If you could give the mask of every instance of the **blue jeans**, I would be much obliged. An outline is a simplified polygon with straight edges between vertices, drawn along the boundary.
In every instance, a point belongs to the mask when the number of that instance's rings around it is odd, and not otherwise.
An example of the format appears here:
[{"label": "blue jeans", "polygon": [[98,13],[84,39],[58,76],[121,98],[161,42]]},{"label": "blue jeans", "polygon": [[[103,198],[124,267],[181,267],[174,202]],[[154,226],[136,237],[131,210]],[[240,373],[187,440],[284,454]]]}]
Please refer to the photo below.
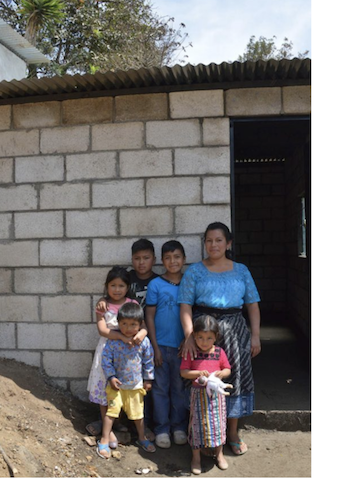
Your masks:
[{"label": "blue jeans", "polygon": [[173,347],[159,346],[162,356],[163,362],[161,366],[155,368],[155,376],[152,388],[154,429],[155,435],[163,433],[171,433],[178,430],[187,431],[188,423],[188,411],[186,407],[186,398],[183,381],[180,375],[180,371],[181,357],[178,357],[178,349]]}]

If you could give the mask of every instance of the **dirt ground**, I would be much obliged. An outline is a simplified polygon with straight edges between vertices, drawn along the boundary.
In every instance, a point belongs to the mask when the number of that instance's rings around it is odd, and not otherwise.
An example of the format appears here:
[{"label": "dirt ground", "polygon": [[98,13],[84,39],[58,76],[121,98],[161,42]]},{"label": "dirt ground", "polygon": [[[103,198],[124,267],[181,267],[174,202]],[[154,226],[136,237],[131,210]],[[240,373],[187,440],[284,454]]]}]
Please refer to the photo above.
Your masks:
[{"label": "dirt ground", "polygon": [[[147,453],[136,447],[134,435],[129,445],[120,445],[115,456],[108,460],[101,459],[96,453],[96,447],[88,445],[84,439],[87,435],[84,425],[97,418],[97,410],[90,404],[86,404],[51,386],[43,375],[35,368],[9,360],[0,359],[0,477],[128,477],[141,476],[135,472],[147,468],[151,470],[146,476],[157,477],[190,476],[190,466],[191,450],[187,445],[181,446],[172,445],[170,449],[159,449],[154,453]],[[230,468],[220,472],[212,458],[206,457],[202,458],[203,476],[218,477],[311,477],[311,439],[310,432],[286,432],[248,428],[240,433],[248,445],[249,450],[244,456],[235,457],[227,446],[224,451]]]}]

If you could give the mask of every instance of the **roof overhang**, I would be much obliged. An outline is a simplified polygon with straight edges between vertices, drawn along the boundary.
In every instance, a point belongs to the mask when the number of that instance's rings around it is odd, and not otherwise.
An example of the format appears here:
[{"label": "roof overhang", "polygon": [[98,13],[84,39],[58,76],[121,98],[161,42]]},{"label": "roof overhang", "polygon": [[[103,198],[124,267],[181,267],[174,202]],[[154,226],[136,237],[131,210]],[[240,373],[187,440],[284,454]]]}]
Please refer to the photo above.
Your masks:
[{"label": "roof overhang", "polygon": [[136,70],[120,71],[80,75],[80,74],[17,80],[0,82],[0,104],[8,104],[45,101],[57,101],[69,99],[165,92],[197,90],[286,86],[307,85],[311,83],[310,67],[311,63],[310,59],[295,59],[289,60],[276,60],[249,62],[237,62],[205,65],[201,64],[195,66],[190,64],[183,66],[143,68]]},{"label": "roof overhang", "polygon": [[19,57],[28,64],[35,64],[48,63],[51,61],[44,55],[35,47],[23,37],[18,33],[9,25],[5,21],[0,18],[0,43]]}]

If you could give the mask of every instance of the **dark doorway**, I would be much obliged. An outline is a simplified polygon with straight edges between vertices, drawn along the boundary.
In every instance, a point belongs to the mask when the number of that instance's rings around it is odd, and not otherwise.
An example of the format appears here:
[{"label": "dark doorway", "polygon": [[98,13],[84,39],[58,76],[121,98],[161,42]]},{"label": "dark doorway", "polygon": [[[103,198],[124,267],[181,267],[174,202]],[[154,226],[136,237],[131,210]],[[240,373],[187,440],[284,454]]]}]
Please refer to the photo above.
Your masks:
[{"label": "dark doorway", "polygon": [[[232,228],[234,232],[234,247],[235,259],[249,267],[260,293],[263,337],[263,353],[254,364],[259,373],[265,373],[269,387],[272,382],[275,391],[280,389],[280,382],[286,389],[289,372],[281,364],[287,363],[291,370],[300,367],[303,371],[309,367],[310,315],[310,176],[310,117],[286,117],[280,118],[255,118],[233,119],[231,123],[232,147]],[[309,384],[305,387],[306,373],[302,380],[303,404],[309,402],[308,392]],[[270,363],[279,369],[276,376],[269,368]],[[269,402],[269,408],[278,408]]]}]

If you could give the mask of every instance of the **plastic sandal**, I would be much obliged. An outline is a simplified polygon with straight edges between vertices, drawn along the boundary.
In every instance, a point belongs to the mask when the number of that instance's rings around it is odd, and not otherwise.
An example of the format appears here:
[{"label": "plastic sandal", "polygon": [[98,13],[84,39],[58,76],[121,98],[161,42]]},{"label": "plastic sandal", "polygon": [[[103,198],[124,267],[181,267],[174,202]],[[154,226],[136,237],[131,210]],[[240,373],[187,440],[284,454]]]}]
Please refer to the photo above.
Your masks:
[{"label": "plastic sandal", "polygon": [[[244,454],[248,451],[247,446],[243,440],[239,438],[239,442],[228,442],[228,444],[231,448],[231,449],[234,454],[234,455],[239,456]],[[247,448],[245,450],[241,450],[241,447],[244,446]],[[240,451],[238,452],[240,453],[235,452],[235,449]]]},{"label": "plastic sandal", "polygon": [[[109,459],[111,456],[111,451],[108,444],[101,444],[100,441],[98,441],[96,451],[98,455],[99,456],[103,459]],[[100,451],[102,451],[105,450],[109,455],[110,456],[106,456],[100,453]]]},{"label": "plastic sandal", "polygon": [[110,441],[109,444],[110,449],[117,449],[118,445],[118,441],[117,440],[115,441]]},{"label": "plastic sandal", "polygon": [[156,449],[154,445],[150,441],[146,439],[147,440],[137,440],[136,443],[139,447],[143,449],[144,451],[152,453],[156,451]]}]

